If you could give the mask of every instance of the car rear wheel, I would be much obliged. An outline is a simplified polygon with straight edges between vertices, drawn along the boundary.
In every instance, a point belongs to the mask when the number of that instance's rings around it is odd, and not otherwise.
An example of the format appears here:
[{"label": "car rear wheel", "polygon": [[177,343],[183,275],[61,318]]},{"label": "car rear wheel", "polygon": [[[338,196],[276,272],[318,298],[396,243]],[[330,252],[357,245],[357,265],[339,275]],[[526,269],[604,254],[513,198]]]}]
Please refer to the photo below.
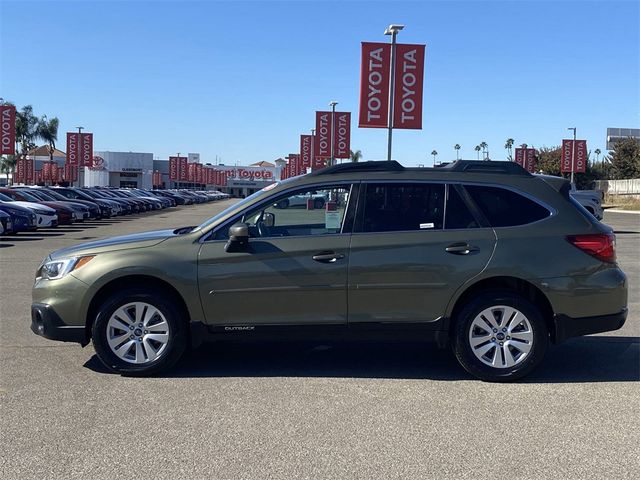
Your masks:
[{"label": "car rear wheel", "polygon": [[504,382],[519,379],[531,372],[543,359],[549,344],[549,336],[545,321],[535,305],[518,295],[508,292],[490,292],[476,297],[465,306],[457,317],[453,347],[455,355],[462,366],[471,374],[485,381]]},{"label": "car rear wheel", "polygon": [[158,373],[174,365],[182,355],[187,345],[186,326],[171,296],[163,296],[138,290],[125,290],[108,299],[99,309],[92,328],[92,337],[95,350],[99,358],[106,367],[115,372],[128,375],[144,376]]}]

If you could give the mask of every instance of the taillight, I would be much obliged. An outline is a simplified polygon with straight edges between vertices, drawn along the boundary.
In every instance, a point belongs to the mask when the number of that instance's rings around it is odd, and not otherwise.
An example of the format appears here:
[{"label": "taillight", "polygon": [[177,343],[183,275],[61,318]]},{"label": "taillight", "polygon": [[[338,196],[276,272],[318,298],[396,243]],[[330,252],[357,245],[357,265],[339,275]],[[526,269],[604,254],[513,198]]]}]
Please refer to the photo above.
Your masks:
[{"label": "taillight", "polygon": [[602,261],[613,263],[616,261],[615,246],[615,235],[611,233],[612,234],[593,234],[568,236],[567,240],[576,247],[588,254]]}]

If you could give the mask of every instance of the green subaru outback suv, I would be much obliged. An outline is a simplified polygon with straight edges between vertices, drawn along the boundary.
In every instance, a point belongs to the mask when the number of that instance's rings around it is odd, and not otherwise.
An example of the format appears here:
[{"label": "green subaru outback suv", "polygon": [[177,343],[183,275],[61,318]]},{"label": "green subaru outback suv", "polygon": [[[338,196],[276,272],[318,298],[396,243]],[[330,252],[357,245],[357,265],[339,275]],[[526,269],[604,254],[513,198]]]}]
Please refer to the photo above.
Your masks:
[{"label": "green subaru outback suv", "polygon": [[364,337],[424,339],[451,346],[464,369],[483,380],[506,381],[523,377],[541,362],[549,345],[576,336],[618,329],[624,324],[627,312],[627,281],[616,262],[614,233],[569,197],[570,185],[563,178],[531,175],[514,163],[460,161],[438,168],[405,168],[396,162],[368,162],[338,165],[268,186],[198,226],[136,234],[87,243],[51,253],[38,269],[33,290],[32,331],[47,338],[88,344],[91,340],[100,359],[110,369],[128,375],[152,375],[173,365],[187,348],[213,338],[269,336],[327,338]]}]

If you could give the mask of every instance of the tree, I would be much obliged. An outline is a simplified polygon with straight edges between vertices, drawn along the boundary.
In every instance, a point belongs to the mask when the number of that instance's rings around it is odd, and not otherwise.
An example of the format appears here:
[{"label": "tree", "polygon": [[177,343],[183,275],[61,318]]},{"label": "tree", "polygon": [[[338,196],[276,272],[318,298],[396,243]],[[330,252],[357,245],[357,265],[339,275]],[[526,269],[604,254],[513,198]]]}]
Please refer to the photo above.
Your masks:
[{"label": "tree", "polygon": [[361,150],[356,150],[355,152],[352,150],[350,150],[350,158],[351,162],[357,162],[362,159],[362,154]]},{"label": "tree", "polygon": [[456,160],[459,160],[459,151],[461,148],[462,147],[458,144],[454,145],[454,147],[456,151]]},{"label": "tree", "polygon": [[505,143],[504,149],[505,148],[508,152],[508,159],[509,161],[513,161],[512,153],[512,149],[514,144],[514,139],[510,138],[508,138]]},{"label": "tree", "polygon": [[36,146],[35,141],[39,137],[38,130],[39,120],[33,113],[33,109],[31,105],[26,105],[21,110],[16,112],[16,140],[20,147],[21,156],[25,156],[28,151]]},{"label": "tree", "polygon": [[640,178],[640,143],[636,139],[629,137],[629,138],[619,141],[614,144],[614,148],[610,155],[611,171],[611,175],[613,179],[625,179]]},{"label": "tree", "polygon": [[474,149],[477,153],[477,158],[479,161],[480,155],[481,148],[480,145],[477,145]]},{"label": "tree", "polygon": [[433,157],[433,164],[435,167],[436,157],[438,154],[439,153],[435,150],[434,149],[431,153],[431,154]]},{"label": "tree", "polygon": [[37,130],[37,135],[47,143],[49,147],[50,161],[53,161],[53,156],[55,149],[55,143],[57,140],[59,121],[57,117],[55,117],[49,120],[47,119],[46,114],[39,120]]},{"label": "tree", "polygon": [[485,159],[486,160],[488,156],[488,146],[487,142],[483,141],[484,142],[481,142],[479,146],[481,147],[483,155],[483,159]]},{"label": "tree", "polygon": [[601,153],[601,151],[598,147],[597,150],[596,148],[594,152],[596,155],[596,163],[600,162],[599,161],[599,156]]},{"label": "tree", "polygon": [[[561,161],[562,149],[560,145],[555,147],[543,147],[537,150],[538,154],[536,169],[539,173],[543,173],[547,175],[562,176],[561,169]],[[577,189],[589,189],[593,187],[594,181],[605,177],[602,166],[592,165],[587,161],[586,169],[584,173],[575,173],[574,180]]]}]

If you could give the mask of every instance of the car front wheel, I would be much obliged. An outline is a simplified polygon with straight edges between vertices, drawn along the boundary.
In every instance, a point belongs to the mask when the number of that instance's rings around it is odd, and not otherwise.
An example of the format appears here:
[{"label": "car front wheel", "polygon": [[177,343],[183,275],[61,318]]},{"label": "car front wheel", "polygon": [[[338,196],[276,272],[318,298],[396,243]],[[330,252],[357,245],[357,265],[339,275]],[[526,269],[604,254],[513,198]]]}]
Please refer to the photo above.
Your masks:
[{"label": "car front wheel", "polygon": [[485,381],[504,382],[519,379],[531,372],[543,359],[549,344],[549,336],[546,324],[538,308],[526,299],[509,292],[494,292],[477,296],[465,306],[457,317],[453,347],[455,355],[462,366],[471,374]]},{"label": "car front wheel", "polygon": [[115,372],[128,375],[144,376],[158,373],[170,367],[176,363],[186,348],[187,340],[185,323],[171,296],[162,296],[142,291],[128,290],[119,293],[110,298],[100,307],[92,328],[92,337],[95,350],[99,358],[106,367]]}]

